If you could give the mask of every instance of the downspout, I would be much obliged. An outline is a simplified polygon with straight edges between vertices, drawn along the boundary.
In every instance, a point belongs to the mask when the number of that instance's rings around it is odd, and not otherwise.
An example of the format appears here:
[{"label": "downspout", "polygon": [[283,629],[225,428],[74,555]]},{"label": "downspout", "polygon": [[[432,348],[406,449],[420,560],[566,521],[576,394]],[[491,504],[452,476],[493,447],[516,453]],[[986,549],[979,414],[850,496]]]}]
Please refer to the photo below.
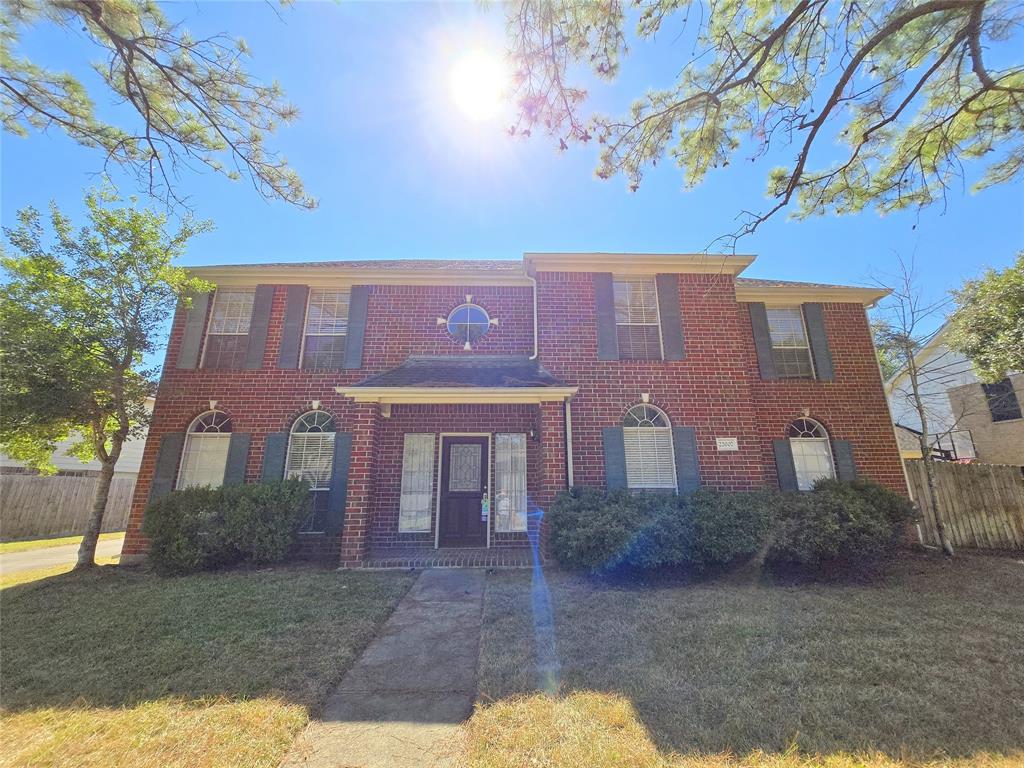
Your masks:
[{"label": "downspout", "polygon": [[536,360],[539,354],[538,321],[537,279],[531,274],[528,266],[526,274],[527,279],[531,281],[532,285],[533,321],[533,352],[529,360]]},{"label": "downspout", "polygon": [[571,396],[565,399],[565,432],[566,454],[567,482],[567,486],[570,488],[574,487],[574,472],[573,453],[572,430]]}]

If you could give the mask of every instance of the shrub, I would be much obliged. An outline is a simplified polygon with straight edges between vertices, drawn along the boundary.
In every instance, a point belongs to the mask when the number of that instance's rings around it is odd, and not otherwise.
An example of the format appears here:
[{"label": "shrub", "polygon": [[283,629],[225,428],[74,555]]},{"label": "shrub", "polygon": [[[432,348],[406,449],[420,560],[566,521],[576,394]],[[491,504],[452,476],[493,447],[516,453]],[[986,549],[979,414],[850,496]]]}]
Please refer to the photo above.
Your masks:
[{"label": "shrub", "polygon": [[706,566],[726,565],[754,555],[766,542],[780,503],[780,494],[774,491],[740,492],[733,493],[702,489],[694,493],[690,500],[693,520],[694,538],[692,561],[695,565]]},{"label": "shrub", "polygon": [[911,518],[914,509],[908,499],[869,481],[842,482],[835,480],[822,480],[807,494],[792,494],[780,508],[775,537],[769,555],[771,561],[794,564],[813,570],[829,567],[869,567],[892,554],[899,545],[906,524]]},{"label": "shrub", "polygon": [[281,482],[253,485],[235,485],[218,488],[191,488],[172,492],[150,504],[144,513],[143,531],[150,541],[150,559],[159,570],[168,573],[186,573],[244,562],[257,564],[284,560],[294,547],[299,528],[309,514],[308,482],[299,480],[286,480]]},{"label": "shrub", "polygon": [[597,489],[578,487],[562,492],[556,497],[547,517],[549,526],[551,550],[560,563],[570,568],[580,568],[596,571],[613,569],[623,563],[627,551],[643,522],[643,515],[637,496],[621,490],[605,493]]}]

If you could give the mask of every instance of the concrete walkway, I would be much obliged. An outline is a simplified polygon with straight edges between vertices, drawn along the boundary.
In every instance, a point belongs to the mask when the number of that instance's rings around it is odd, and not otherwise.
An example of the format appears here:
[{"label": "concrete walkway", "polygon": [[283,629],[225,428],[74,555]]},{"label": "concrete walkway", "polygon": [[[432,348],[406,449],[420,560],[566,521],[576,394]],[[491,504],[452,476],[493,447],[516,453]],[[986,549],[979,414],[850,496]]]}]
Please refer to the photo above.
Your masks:
[{"label": "concrete walkway", "polygon": [[485,571],[476,569],[432,569],[424,571],[374,640],[347,673],[327,703],[322,721],[311,723],[286,758],[281,768],[416,768],[458,765],[452,739],[459,723],[469,716],[476,691],[476,675],[481,626]]},{"label": "concrete walkway", "polygon": [[[0,574],[10,574],[74,563],[77,561],[79,544],[71,544],[54,547],[50,547],[10,553],[0,555]],[[120,554],[123,543],[123,538],[111,540],[100,540],[97,544],[96,557],[115,557]]]}]

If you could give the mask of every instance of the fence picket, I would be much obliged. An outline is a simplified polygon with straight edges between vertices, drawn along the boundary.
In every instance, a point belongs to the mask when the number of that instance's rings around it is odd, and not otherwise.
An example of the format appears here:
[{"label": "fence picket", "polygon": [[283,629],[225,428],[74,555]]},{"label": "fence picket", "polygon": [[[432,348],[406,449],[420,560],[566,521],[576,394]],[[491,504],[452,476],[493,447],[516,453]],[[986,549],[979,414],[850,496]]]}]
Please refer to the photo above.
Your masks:
[{"label": "fence picket", "polygon": [[[45,476],[14,474],[0,476],[0,539],[5,541],[37,537],[72,535],[81,533],[90,514],[97,478],[74,476]],[[135,484],[135,478],[115,478],[112,482],[102,529],[106,533],[125,529]]]}]

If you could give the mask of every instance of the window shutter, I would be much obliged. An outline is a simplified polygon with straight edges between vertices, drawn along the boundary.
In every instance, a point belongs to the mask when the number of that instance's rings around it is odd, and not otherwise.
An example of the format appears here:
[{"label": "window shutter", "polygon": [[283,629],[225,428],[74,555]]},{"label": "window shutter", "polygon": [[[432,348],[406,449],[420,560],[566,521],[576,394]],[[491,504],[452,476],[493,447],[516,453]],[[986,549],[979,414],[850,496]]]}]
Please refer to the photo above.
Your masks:
[{"label": "window shutter", "polygon": [[261,474],[261,482],[265,483],[283,480],[285,461],[287,452],[288,432],[268,434],[265,439],[263,459]]},{"label": "window shutter", "polygon": [[595,301],[597,332],[597,348],[599,360],[615,360],[619,358],[618,351],[616,322],[614,298],[613,277],[611,273],[597,273],[592,276],[595,293]]},{"label": "window shutter", "polygon": [[161,436],[153,475],[150,486],[149,502],[152,502],[165,495],[174,489],[178,465],[182,454],[186,435],[182,433],[171,433]]},{"label": "window shutter", "polygon": [[830,381],[834,378],[833,366],[824,321],[822,303],[806,303],[802,306],[808,337],[808,341],[813,359],[816,379]]},{"label": "window shutter", "polygon": [[198,364],[203,338],[203,333],[210,301],[212,294],[208,293],[191,295],[192,305],[186,314],[185,326],[178,354],[177,367],[181,369],[195,369]]},{"label": "window shutter", "polygon": [[679,293],[678,274],[657,274],[656,280],[663,349],[665,360],[680,360],[685,359],[685,351]]},{"label": "window shutter", "polygon": [[623,427],[606,427],[602,429],[606,484],[609,490],[627,487],[626,463]]},{"label": "window shutter", "polygon": [[370,286],[353,286],[350,295],[347,335],[343,365],[343,369],[356,369],[362,367],[363,347],[367,317]]},{"label": "window shutter", "polygon": [[330,533],[336,533],[341,530],[344,522],[352,439],[352,432],[337,432],[335,436],[333,464],[333,473],[328,498],[328,506],[325,522],[325,532]]},{"label": "window shutter", "polygon": [[262,365],[269,327],[271,309],[273,300],[274,285],[258,285],[255,291],[247,344],[245,364],[246,369],[260,369]]},{"label": "window shutter", "polygon": [[700,486],[699,464],[695,429],[691,427],[676,427],[672,429],[676,468],[677,488],[680,493],[685,493],[697,490]]},{"label": "window shutter", "polygon": [[777,470],[778,479],[781,490],[786,491],[798,491],[797,476],[790,443],[788,439],[773,440],[773,447]]},{"label": "window shutter", "polygon": [[224,485],[242,484],[245,482],[245,473],[251,437],[250,433],[243,433],[233,432],[230,437],[226,464],[225,463]]},{"label": "window shutter", "polygon": [[846,440],[833,440],[831,444],[836,464],[836,471],[838,479],[845,481],[850,481],[856,479],[857,473],[851,442]]},{"label": "window shutter", "polygon": [[279,350],[278,367],[282,369],[297,369],[303,340],[306,306],[308,298],[309,287],[304,285],[289,285],[286,289],[286,303],[281,342]]},{"label": "window shutter", "polygon": [[748,305],[758,363],[762,380],[772,380],[777,378],[772,351],[772,344],[766,309],[764,303],[749,303]]}]

